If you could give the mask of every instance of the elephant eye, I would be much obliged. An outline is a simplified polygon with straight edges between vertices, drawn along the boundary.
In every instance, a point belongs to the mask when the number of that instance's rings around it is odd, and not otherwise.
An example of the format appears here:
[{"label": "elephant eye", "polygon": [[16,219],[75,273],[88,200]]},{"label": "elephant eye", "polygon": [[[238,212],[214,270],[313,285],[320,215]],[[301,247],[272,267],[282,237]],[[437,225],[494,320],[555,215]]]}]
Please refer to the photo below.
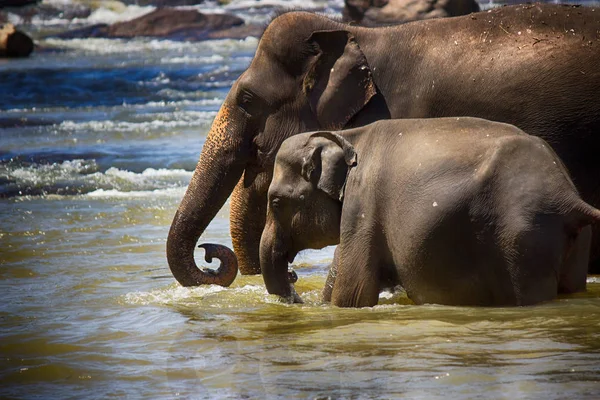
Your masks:
[{"label": "elephant eye", "polygon": [[248,114],[252,114],[251,106],[253,102],[254,95],[248,91],[244,90],[244,92],[243,90],[239,99],[239,104],[242,109]]},{"label": "elephant eye", "polygon": [[269,105],[265,100],[255,93],[247,89],[243,89],[238,96],[238,106],[246,113],[251,117],[258,118],[262,115],[269,113],[271,109]]},{"label": "elephant eye", "polygon": [[246,92],[245,91],[242,95],[242,104],[246,105],[251,103],[252,99],[252,95],[250,93]]}]

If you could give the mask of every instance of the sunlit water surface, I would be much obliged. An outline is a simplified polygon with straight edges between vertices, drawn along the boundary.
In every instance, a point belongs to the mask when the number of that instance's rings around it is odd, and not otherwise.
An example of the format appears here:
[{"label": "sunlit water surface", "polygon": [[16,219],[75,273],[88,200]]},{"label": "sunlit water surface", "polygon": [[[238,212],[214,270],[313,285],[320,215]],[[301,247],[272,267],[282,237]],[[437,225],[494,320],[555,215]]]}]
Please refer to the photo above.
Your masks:
[{"label": "sunlit water surface", "polygon": [[[480,398],[533,399],[600,398],[600,279],[590,276],[587,293],[528,308],[471,308],[412,305],[403,293],[382,294],[380,305],[371,309],[337,309],[318,302],[332,249],[302,253],[294,265],[300,276],[297,288],[307,304],[286,306],[267,294],[260,277],[239,277],[229,289],[212,286],[188,289],[176,284],[165,261],[165,242],[170,222],[189,181],[210,124],[231,85],[252,59],[257,41],[251,38],[241,41],[226,40],[193,44],[151,40],[40,40],[42,46],[68,48],[63,52],[40,52],[25,60],[0,62],[0,304],[0,398],[101,398],[125,396],[135,398],[360,398],[463,399]],[[227,203],[200,240],[230,245]]]}]

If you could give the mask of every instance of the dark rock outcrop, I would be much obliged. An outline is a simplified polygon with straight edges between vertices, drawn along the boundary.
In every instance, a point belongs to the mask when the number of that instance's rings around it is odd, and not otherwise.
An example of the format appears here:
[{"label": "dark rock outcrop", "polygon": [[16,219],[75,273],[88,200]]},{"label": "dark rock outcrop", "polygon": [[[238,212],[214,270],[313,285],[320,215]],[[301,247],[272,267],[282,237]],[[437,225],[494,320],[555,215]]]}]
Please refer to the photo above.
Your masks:
[{"label": "dark rock outcrop", "polygon": [[205,0],[124,0],[123,3],[128,4],[132,4],[142,6],[169,7],[189,6],[201,4],[205,2]]},{"label": "dark rock outcrop", "polygon": [[26,57],[30,55],[34,48],[34,44],[31,38],[24,33],[18,30],[11,24],[7,23],[0,28],[0,57]]},{"label": "dark rock outcrop", "polygon": [[238,17],[227,14],[204,14],[200,13],[195,10],[180,10],[169,8],[161,8],[133,20],[112,24],[107,31],[109,37],[124,37],[149,36],[162,37],[179,35],[184,32],[207,32],[221,29],[225,29],[244,24],[244,20]]},{"label": "dark rock outcrop", "polygon": [[262,27],[250,25],[244,25],[244,19],[228,14],[204,14],[194,10],[186,10],[170,8],[160,8],[145,15],[129,21],[115,23],[111,25],[99,24],[62,33],[55,36],[62,38],[87,38],[91,37],[114,38],[152,37],[175,40],[186,40],[193,41],[222,38],[240,38],[250,36],[259,36],[262,32]]},{"label": "dark rock outcrop", "polygon": [[391,25],[424,19],[457,16],[479,11],[479,4],[474,0],[345,0],[345,6],[343,10],[343,19],[347,22],[354,22],[366,26],[374,26]]},{"label": "dark rock outcrop", "polygon": [[5,10],[20,17],[25,21],[30,22],[34,16],[35,17],[44,20],[48,20],[58,18],[69,20],[77,18],[86,18],[91,15],[92,9],[87,5],[80,3],[67,3],[45,4],[47,3],[38,4],[35,2],[30,2],[27,4],[23,4],[23,7],[10,7]]}]

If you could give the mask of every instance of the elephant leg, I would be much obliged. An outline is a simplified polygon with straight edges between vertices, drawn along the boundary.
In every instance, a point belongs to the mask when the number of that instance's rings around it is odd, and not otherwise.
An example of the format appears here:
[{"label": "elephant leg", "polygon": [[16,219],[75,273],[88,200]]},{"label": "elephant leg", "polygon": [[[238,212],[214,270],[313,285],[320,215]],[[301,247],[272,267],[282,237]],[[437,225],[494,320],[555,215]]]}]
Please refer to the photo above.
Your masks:
[{"label": "elephant leg", "polygon": [[[592,232],[591,236],[592,236],[589,256],[588,271],[586,271],[590,274],[600,274],[600,227],[596,224],[591,227]],[[596,208],[600,207],[600,202],[596,202],[594,206]]]},{"label": "elephant leg", "polygon": [[[573,177],[582,199],[595,208],[600,208],[600,177],[600,168],[596,167],[597,161],[596,152],[588,156],[587,161],[582,161],[579,167],[577,162],[570,163],[576,165],[569,169],[570,175]],[[588,271],[589,274],[600,274],[600,227],[596,223],[592,227],[592,235]],[[589,145],[588,149],[597,149],[596,145]]]},{"label": "elephant leg", "polygon": [[588,272],[591,274],[600,274],[600,250],[598,250],[600,243],[600,229],[594,226],[593,232],[592,243],[590,255],[590,261],[588,267]]},{"label": "elephant leg", "polygon": [[334,285],[337,273],[338,254],[338,250],[336,247],[333,260],[329,268],[329,271],[322,294],[322,298],[324,302],[331,302],[331,298]]},{"label": "elephant leg", "polygon": [[337,270],[331,296],[331,300],[332,304],[340,307],[368,307],[375,306],[378,302],[380,289],[379,276],[378,270],[380,266],[380,261],[376,256],[374,251],[371,251],[371,247],[365,248],[365,244],[359,243],[360,239],[350,241],[353,243],[341,243],[335,251],[340,253],[337,262]]},{"label": "elephant leg", "polygon": [[592,228],[588,226],[582,229],[569,252],[561,269],[558,292],[567,294],[585,291],[588,265],[589,261],[591,237]]},{"label": "elephant leg", "polygon": [[497,304],[506,303],[506,305],[527,306],[553,300],[559,291],[560,275],[566,249],[564,237],[562,233],[564,228],[562,217],[551,216],[536,220],[537,228],[525,230],[519,227],[511,233],[516,239],[512,247],[505,248],[505,259],[511,259],[508,271],[511,287],[505,290],[506,297],[497,296]]},{"label": "elephant leg", "polygon": [[231,196],[230,217],[230,231],[233,247],[238,260],[239,270],[242,275],[253,275],[261,273],[259,254],[259,248],[261,236],[265,225],[266,213],[266,190],[260,190],[264,184],[263,180],[258,177],[253,184],[246,188],[243,182],[245,177],[242,177],[235,188]]},{"label": "elephant leg", "polygon": [[[590,274],[600,274],[600,226],[593,224],[591,230],[592,230],[591,239],[591,243],[589,255],[588,272]],[[591,205],[596,208],[600,208],[600,187],[594,187],[594,191],[592,195],[589,195],[585,197],[582,194],[582,198]],[[597,172],[589,172],[594,176],[598,176],[599,171]]]}]

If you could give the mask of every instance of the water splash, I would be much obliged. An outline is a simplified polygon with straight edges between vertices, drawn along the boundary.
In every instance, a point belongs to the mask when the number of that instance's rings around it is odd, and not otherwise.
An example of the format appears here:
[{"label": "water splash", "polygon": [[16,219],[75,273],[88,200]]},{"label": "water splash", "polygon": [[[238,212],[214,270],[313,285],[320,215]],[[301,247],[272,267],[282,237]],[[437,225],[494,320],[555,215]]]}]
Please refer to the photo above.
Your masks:
[{"label": "water splash", "polygon": [[0,197],[9,197],[31,195],[76,195],[89,193],[91,197],[111,197],[120,196],[124,197],[141,196],[149,193],[181,196],[193,173],[189,171],[178,169],[160,169],[148,168],[140,173],[136,173],[112,167],[101,173],[95,160],[76,159],[50,164],[34,164],[14,162],[0,164]]},{"label": "water splash", "polygon": [[180,303],[190,301],[197,301],[213,294],[222,292],[229,289],[216,285],[210,285],[188,288],[177,285],[167,288],[163,288],[145,292],[139,291],[128,293],[122,297],[126,303],[138,305],[148,305],[152,304],[167,305]]},{"label": "water splash", "polygon": [[[216,114],[216,112],[195,111],[175,111],[167,113],[154,113],[151,115],[154,119],[150,121],[133,122],[125,121],[113,121],[109,120],[99,121],[87,121],[81,122],[66,120],[59,125],[57,129],[63,129],[69,131],[99,131],[97,132],[111,131],[132,132],[136,131],[146,132],[155,130],[168,129],[192,126],[196,126],[202,123],[210,123]],[[139,117],[145,119],[150,116],[143,114]]]},{"label": "water splash", "polygon": [[189,53],[202,53],[210,51],[221,54],[228,54],[237,51],[255,49],[258,43],[258,38],[250,37],[241,40],[235,39],[226,39],[214,40],[206,42],[187,42],[142,38],[124,39],[90,38],[80,39],[68,39],[48,38],[41,41],[40,43],[47,46],[52,47],[62,48],[100,54],[111,54],[146,53],[154,51],[164,52],[179,53],[183,56]]}]

